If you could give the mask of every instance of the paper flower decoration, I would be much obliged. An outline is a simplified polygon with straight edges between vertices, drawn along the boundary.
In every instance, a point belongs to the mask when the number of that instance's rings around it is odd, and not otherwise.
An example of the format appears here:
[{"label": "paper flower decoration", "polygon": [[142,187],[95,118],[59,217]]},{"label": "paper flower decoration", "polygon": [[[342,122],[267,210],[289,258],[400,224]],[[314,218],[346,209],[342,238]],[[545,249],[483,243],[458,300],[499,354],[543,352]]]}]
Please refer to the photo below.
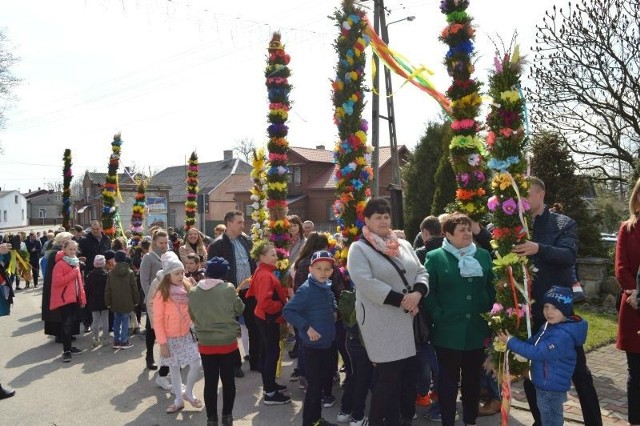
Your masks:
[{"label": "paper flower decoration", "polygon": [[185,204],[185,223],[184,227],[185,233],[191,228],[195,226],[196,220],[196,215],[198,207],[197,195],[199,190],[198,185],[199,164],[196,152],[194,150],[191,154],[187,168],[187,176],[186,180],[187,188],[187,192]]},{"label": "paper flower decoration", "polygon": [[103,199],[102,225],[104,233],[112,239],[116,238],[116,223],[117,209],[115,197],[119,195],[118,172],[122,141],[120,133],[114,135],[111,145],[113,149],[109,159],[108,168],[108,174],[106,175],[102,193]]}]

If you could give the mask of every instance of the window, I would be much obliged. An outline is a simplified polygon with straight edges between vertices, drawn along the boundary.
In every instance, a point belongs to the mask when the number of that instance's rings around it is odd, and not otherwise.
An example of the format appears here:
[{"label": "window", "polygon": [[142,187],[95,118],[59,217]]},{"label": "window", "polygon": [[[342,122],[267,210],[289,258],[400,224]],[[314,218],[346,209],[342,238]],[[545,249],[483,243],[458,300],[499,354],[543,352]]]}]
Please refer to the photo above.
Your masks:
[{"label": "window", "polygon": [[18,204],[18,195],[15,195],[15,204]]},{"label": "window", "polygon": [[45,208],[40,208],[39,211],[39,218],[46,218],[46,212],[47,212]]},{"label": "window", "polygon": [[328,212],[327,216],[329,221],[336,221],[336,218],[333,206],[334,204],[333,200],[332,202],[328,202]]},{"label": "window", "polygon": [[22,209],[22,219],[24,222],[25,218],[25,211],[26,210]]},{"label": "window", "polygon": [[252,205],[253,204],[249,203],[245,205],[245,216],[250,218],[253,210],[252,209]]},{"label": "window", "polygon": [[171,209],[169,212],[168,225],[166,226],[170,226],[175,227],[176,223],[176,211],[175,209]]},{"label": "window", "polygon": [[293,168],[293,185],[295,186],[299,186],[301,183],[301,167],[297,166]]},{"label": "window", "polygon": [[62,198],[61,199],[61,195],[56,195],[55,194],[54,199],[56,202],[60,202]]},{"label": "window", "polygon": [[6,222],[7,222],[7,210],[4,210],[3,213],[3,221]]}]

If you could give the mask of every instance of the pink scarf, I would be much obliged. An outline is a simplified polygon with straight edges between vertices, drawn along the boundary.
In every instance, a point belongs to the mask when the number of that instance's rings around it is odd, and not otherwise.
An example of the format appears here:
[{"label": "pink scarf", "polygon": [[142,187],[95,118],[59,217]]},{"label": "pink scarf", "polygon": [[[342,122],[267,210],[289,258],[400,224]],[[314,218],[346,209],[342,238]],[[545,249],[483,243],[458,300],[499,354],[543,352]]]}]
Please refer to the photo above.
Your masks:
[{"label": "pink scarf", "polygon": [[382,237],[370,231],[367,226],[363,226],[362,231],[363,235],[366,239],[370,243],[379,251],[391,257],[396,257],[400,255],[399,248],[399,244],[397,235],[391,229],[385,238]]},{"label": "pink scarf", "polygon": [[170,285],[170,298],[177,303],[181,303],[188,304],[188,295],[187,291],[182,283],[174,286],[174,284]]}]

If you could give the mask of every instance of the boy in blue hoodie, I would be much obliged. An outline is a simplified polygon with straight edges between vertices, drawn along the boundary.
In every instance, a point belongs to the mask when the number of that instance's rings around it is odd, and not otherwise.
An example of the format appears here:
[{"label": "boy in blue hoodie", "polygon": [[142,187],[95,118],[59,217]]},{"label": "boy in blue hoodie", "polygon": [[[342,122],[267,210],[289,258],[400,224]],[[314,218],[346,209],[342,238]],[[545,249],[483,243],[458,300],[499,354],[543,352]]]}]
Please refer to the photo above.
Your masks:
[{"label": "boy in blue hoodie", "polygon": [[311,257],[309,270],[310,274],[304,284],[300,286],[294,296],[285,306],[283,310],[283,317],[299,331],[304,349],[306,378],[308,387],[305,397],[303,411],[303,426],[322,425],[332,425],[321,417],[323,384],[332,366],[332,345],[335,338],[336,302],[332,291],[330,278],[333,272],[334,258],[326,251],[317,251]]},{"label": "boy in blue hoodie", "polygon": [[543,301],[544,305],[543,312],[546,322],[537,333],[526,341],[522,341],[506,333],[499,333],[498,338],[506,344],[508,349],[532,361],[531,373],[531,379],[536,389],[537,404],[540,411],[542,424],[546,426],[563,425],[563,404],[566,400],[577,358],[575,347],[585,344],[588,326],[586,321],[577,316],[572,316],[573,291],[570,287],[553,286],[544,296]]}]

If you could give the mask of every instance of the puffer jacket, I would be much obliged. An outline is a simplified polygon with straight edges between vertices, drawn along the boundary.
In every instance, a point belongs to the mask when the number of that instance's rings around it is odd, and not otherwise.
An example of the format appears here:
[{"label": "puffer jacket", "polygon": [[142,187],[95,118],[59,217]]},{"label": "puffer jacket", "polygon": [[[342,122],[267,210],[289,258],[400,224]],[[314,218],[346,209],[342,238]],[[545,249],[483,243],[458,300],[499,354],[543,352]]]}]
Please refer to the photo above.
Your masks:
[{"label": "puffer jacket", "polygon": [[112,312],[123,313],[132,312],[139,303],[139,294],[135,274],[130,268],[128,263],[124,262],[118,262],[115,266],[108,274],[105,292],[105,302]]},{"label": "puffer jacket", "polygon": [[545,323],[536,334],[525,342],[516,338],[510,338],[507,345],[510,350],[532,361],[531,375],[533,384],[538,388],[548,391],[565,392],[569,390],[577,358],[575,347],[585,344],[588,325],[586,321],[577,316],[572,316],[563,322],[552,325]]},{"label": "puffer jacket", "polygon": [[[337,307],[333,292],[331,290],[331,282],[321,283],[310,276],[307,280],[298,290],[293,297],[285,306],[283,310],[283,315],[285,319],[297,329],[301,331],[299,336],[306,347],[317,348],[330,348],[335,338],[335,314]],[[322,336],[316,341],[311,341],[307,333],[310,326]]]},{"label": "puffer jacket", "polygon": [[188,309],[188,302],[177,302],[170,298],[164,300],[160,291],[156,291],[153,303],[153,326],[158,344],[166,344],[168,338],[185,336],[190,333],[190,328],[192,321]]},{"label": "puffer jacket", "polygon": [[[532,293],[533,299],[539,302],[543,300],[544,294],[554,285],[571,287],[574,281],[574,269],[577,251],[578,239],[576,222],[567,216],[552,212],[545,206],[543,213],[534,218],[532,229],[533,236],[532,241],[538,243],[539,247],[538,253],[530,257],[536,270],[533,277]],[[540,324],[544,322],[542,311],[543,303],[534,303],[531,308],[535,323]]]},{"label": "puffer jacket", "polygon": [[51,296],[50,300],[49,309],[53,310],[65,305],[74,303],[78,303],[82,305],[86,305],[86,298],[82,276],[79,266],[72,266],[63,260],[64,255],[64,251],[58,251],[55,257],[56,261],[53,269],[52,276]]}]

